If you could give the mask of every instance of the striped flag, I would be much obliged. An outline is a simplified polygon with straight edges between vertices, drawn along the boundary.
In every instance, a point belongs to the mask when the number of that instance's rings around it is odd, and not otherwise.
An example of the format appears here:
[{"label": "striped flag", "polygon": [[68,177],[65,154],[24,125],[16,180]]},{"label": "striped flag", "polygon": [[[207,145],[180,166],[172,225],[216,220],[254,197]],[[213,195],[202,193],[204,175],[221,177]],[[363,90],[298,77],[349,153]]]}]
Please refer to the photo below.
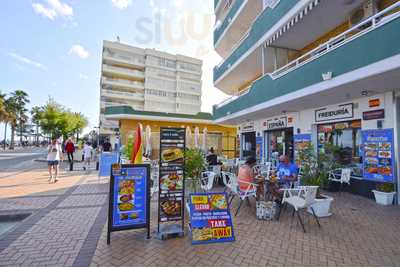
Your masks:
[{"label": "striped flag", "polygon": [[142,164],[142,160],[143,148],[141,134],[141,126],[142,125],[138,124],[136,135],[134,143],[132,156],[132,160],[131,160],[133,164]]}]

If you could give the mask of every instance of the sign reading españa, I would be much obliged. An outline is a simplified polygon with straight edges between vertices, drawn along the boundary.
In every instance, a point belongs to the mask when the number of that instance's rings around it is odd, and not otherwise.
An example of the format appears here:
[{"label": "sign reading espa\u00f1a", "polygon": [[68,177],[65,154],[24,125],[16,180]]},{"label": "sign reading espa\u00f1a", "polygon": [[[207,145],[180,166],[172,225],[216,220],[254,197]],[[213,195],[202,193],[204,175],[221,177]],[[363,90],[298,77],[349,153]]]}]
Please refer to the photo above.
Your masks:
[{"label": "sign reading espa\u00f1a", "polygon": [[192,244],[199,244],[223,242],[230,242],[235,241],[232,221],[225,193],[199,193],[190,195],[190,214],[191,222]]}]

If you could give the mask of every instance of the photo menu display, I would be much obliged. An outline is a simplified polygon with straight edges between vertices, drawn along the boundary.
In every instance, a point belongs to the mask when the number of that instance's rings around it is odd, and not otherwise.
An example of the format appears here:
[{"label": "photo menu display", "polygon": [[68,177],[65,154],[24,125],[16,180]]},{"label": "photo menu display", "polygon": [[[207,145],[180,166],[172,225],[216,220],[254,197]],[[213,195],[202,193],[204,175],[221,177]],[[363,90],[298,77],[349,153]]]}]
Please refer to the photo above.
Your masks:
[{"label": "photo menu display", "polygon": [[183,220],[184,190],[184,160],[185,138],[185,128],[161,128],[160,135],[160,164],[159,187],[159,222],[178,221]]},{"label": "photo menu display", "polygon": [[381,130],[370,130],[362,132],[363,150],[363,164],[364,178],[370,180],[384,182],[394,182],[394,154],[393,131],[392,129],[383,129]]}]

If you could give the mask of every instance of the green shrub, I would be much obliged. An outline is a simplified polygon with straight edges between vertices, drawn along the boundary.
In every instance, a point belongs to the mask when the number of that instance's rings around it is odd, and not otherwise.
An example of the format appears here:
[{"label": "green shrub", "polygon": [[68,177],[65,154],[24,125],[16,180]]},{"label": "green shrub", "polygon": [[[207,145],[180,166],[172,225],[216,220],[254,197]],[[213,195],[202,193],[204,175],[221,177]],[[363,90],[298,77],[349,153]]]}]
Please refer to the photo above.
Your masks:
[{"label": "green shrub", "polygon": [[393,192],[395,191],[394,186],[394,184],[390,183],[384,183],[377,185],[377,191],[389,193],[389,192]]}]

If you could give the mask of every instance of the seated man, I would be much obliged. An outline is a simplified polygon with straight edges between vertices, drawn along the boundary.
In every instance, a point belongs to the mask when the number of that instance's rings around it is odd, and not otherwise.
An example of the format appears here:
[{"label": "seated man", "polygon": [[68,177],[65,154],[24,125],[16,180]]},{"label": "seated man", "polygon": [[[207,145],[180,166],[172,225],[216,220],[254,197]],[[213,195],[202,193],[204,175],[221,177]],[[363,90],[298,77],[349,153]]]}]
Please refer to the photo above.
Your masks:
[{"label": "seated man", "polygon": [[209,165],[212,166],[218,165],[218,158],[214,151],[214,149],[212,146],[209,151],[209,153],[206,157],[206,160]]},{"label": "seated man", "polygon": [[240,166],[238,173],[238,178],[237,176],[240,191],[244,191],[248,190],[250,185],[247,183],[255,183],[258,185],[257,188],[256,197],[258,201],[262,195],[263,197],[264,193],[264,184],[263,180],[257,179],[257,178],[253,170],[253,168],[256,164],[256,159],[253,157],[248,157],[244,165]]},{"label": "seated man", "polygon": [[298,180],[298,167],[294,164],[290,162],[288,157],[285,155],[283,155],[279,157],[279,159],[280,163],[277,168],[277,174],[281,183],[282,183],[285,188],[290,188],[291,184],[292,184]]}]

